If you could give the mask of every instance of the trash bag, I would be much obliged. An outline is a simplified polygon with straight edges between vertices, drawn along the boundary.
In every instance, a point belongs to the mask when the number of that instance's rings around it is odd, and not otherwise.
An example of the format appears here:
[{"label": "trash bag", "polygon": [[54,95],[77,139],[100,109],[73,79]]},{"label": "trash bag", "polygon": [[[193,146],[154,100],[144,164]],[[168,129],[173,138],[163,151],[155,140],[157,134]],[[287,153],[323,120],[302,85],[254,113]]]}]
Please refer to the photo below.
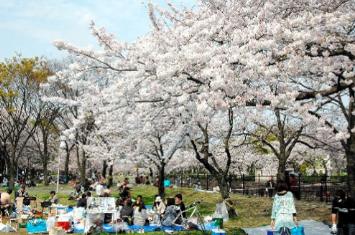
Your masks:
[{"label": "trash bag", "polygon": [[217,203],[216,206],[216,211],[213,213],[212,218],[223,218],[223,222],[228,222],[229,220],[229,216],[227,206],[225,203],[226,202],[221,202],[223,203]]},{"label": "trash bag", "polygon": [[15,232],[17,231],[16,228],[12,227],[11,226],[9,222],[7,222],[6,225],[5,225],[1,223],[0,224],[0,233]]},{"label": "trash bag", "polygon": [[48,232],[51,231],[52,228],[55,227],[56,223],[56,218],[55,216],[51,216],[50,218],[49,216],[46,222],[47,226],[47,230]]}]

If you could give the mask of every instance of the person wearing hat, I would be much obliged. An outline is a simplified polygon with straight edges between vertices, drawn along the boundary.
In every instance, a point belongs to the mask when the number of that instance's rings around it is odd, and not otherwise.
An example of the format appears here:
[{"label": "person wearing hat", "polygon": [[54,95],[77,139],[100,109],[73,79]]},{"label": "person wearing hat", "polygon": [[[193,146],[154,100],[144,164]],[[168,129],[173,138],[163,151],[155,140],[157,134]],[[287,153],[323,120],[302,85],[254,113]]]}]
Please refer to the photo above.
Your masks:
[{"label": "person wearing hat", "polygon": [[25,199],[29,197],[29,195],[27,191],[24,189],[26,189],[25,185],[22,185],[19,191],[17,191],[15,196],[17,197],[15,198],[20,197],[24,198],[23,201],[23,205],[27,205],[26,206],[30,205],[30,201],[31,200]]},{"label": "person wearing hat", "polygon": [[155,203],[153,204],[155,204],[153,208],[153,210],[160,214],[163,214],[165,211],[166,207],[164,203],[162,202],[162,198],[159,196],[158,195],[155,199]]}]

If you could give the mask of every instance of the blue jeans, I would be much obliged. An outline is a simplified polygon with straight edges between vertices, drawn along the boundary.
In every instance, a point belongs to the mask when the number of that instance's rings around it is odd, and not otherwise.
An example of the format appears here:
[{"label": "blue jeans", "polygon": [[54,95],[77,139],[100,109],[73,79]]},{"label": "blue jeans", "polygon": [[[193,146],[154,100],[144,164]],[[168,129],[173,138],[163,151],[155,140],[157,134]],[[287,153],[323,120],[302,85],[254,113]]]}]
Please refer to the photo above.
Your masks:
[{"label": "blue jeans", "polygon": [[350,224],[348,225],[349,231],[349,233],[347,234],[351,235],[355,235],[355,224]]},{"label": "blue jeans", "polygon": [[355,235],[355,224],[350,224],[347,226],[342,228],[338,228],[338,230],[337,235]]}]

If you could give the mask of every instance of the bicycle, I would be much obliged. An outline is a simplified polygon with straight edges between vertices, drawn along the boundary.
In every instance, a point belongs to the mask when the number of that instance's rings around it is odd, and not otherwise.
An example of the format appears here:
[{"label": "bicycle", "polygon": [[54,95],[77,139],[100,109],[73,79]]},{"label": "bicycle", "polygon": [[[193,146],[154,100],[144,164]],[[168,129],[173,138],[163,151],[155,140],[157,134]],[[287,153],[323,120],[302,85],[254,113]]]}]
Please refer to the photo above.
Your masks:
[{"label": "bicycle", "polygon": [[[208,235],[205,228],[203,219],[198,209],[198,205],[205,199],[203,197],[202,199],[194,202],[186,207],[185,210],[179,212],[174,219],[171,224],[171,227],[180,226],[179,230],[170,231],[172,230],[165,230],[164,227],[163,223],[161,223],[162,229],[163,230],[165,235],[178,235],[181,231],[185,231],[185,233],[189,230],[190,226],[190,223],[196,224],[199,228],[199,230],[203,232],[204,235]],[[187,217],[189,218],[185,218],[184,219],[183,214],[187,212],[191,212],[191,214]],[[177,207],[175,211],[177,211],[181,208]],[[179,220],[182,223],[178,223]],[[175,212],[170,212],[173,213],[177,213]]]}]

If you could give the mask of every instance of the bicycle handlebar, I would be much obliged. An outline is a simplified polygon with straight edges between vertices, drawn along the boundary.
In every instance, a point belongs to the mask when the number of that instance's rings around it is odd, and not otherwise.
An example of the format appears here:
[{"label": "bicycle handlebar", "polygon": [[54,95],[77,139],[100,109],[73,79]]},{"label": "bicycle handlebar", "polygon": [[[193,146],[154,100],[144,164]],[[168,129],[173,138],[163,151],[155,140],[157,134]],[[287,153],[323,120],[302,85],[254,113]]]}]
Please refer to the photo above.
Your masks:
[{"label": "bicycle handlebar", "polygon": [[201,203],[204,199],[205,198],[203,198],[199,200],[194,202],[191,204],[186,207],[191,207],[196,206],[196,205]]}]

